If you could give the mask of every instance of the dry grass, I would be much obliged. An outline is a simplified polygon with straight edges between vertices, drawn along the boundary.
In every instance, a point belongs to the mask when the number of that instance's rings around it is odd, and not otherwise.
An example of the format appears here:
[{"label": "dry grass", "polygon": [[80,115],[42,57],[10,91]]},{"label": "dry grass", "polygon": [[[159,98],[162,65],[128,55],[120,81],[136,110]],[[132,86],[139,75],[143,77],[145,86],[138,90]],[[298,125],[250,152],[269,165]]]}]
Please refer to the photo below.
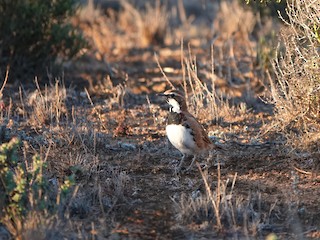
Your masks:
[{"label": "dry grass", "polygon": [[166,37],[166,31],[168,31],[167,18],[167,9],[166,5],[162,5],[159,0],[158,0],[153,3],[146,3],[143,9],[139,9],[128,1],[124,0],[119,2],[121,9],[119,12],[111,8],[107,10],[108,17],[102,11],[95,7],[93,1],[89,1],[87,5],[80,11],[78,17],[73,20],[82,25],[81,28],[85,29],[85,34],[91,41],[96,51],[96,54],[103,54],[105,58],[110,51],[125,51],[137,47],[144,48],[150,46],[150,44],[155,43],[160,44],[164,42]]},{"label": "dry grass", "polygon": [[[315,0],[309,3],[305,3],[298,1],[293,1],[288,4],[287,13],[289,18],[280,34],[282,43],[279,47],[279,54],[273,63],[276,76],[276,81],[270,80],[273,101],[276,111],[276,121],[278,121],[279,127],[288,133],[288,139],[289,143],[297,147],[309,146],[312,142],[316,142],[318,137],[319,117],[319,102],[317,96],[320,88],[319,81],[320,77],[319,72],[320,65],[319,58],[319,39],[317,36],[318,32],[317,28],[320,24],[318,16],[319,9],[319,5]],[[292,138],[292,135],[296,135],[300,139]],[[298,134],[293,134],[292,130]],[[300,140],[302,135],[303,141]]]},{"label": "dry grass", "polygon": [[[19,164],[25,162],[28,166],[26,172],[15,172],[15,180],[19,185],[27,174],[34,173],[33,167],[38,164],[32,155],[40,154],[45,167],[35,178],[47,179],[49,185],[41,191],[41,195],[37,192],[26,192],[28,204],[25,214],[21,219],[17,213],[15,218],[10,215],[5,215],[2,222],[9,232],[17,239],[25,239],[37,237],[37,239],[49,239],[58,237],[65,237],[69,238],[76,235],[86,237],[95,235],[83,232],[86,226],[70,220],[75,216],[87,218],[96,205],[100,211],[102,217],[111,217],[114,206],[127,201],[128,185],[130,178],[123,169],[102,162],[101,153],[109,139],[105,133],[97,133],[97,129],[105,129],[98,123],[91,122],[83,115],[83,109],[71,105],[71,101],[78,98],[72,89],[67,89],[57,81],[54,86],[41,88],[36,81],[36,90],[30,93],[18,94],[20,100],[16,102],[14,113],[3,115],[9,119],[16,119],[16,112],[22,116],[19,124],[6,121],[4,117],[2,119],[3,127],[8,135],[4,141],[11,136],[17,136],[24,143],[19,155],[22,158],[18,160]],[[60,196],[61,192],[57,191],[67,183],[70,176],[76,180],[71,196],[66,199]],[[87,101],[87,108],[94,112],[95,108]],[[27,185],[32,185],[33,177]],[[19,129],[18,125],[23,126],[23,131]],[[45,207],[43,210],[43,202],[45,200]]]},{"label": "dry grass", "polygon": [[[66,63],[66,75],[46,85],[41,82],[18,88],[4,84],[1,90],[0,140],[3,144],[16,135],[23,143],[17,150],[18,163],[34,164],[33,156],[38,154],[46,165],[41,173],[50,185],[42,192],[51,208],[27,208],[23,218],[9,217],[0,226],[0,236],[47,239],[175,239],[179,238],[228,239],[275,239],[299,239],[317,235],[319,231],[319,178],[312,166],[319,157],[318,151],[298,152],[284,145],[283,136],[295,142],[302,129],[317,140],[318,88],[318,57],[316,35],[312,26],[301,22],[307,15],[319,26],[312,5],[300,5],[295,0],[288,10],[291,15],[289,25],[281,32],[286,50],[274,63],[276,81],[271,81],[271,92],[276,114],[272,114],[274,106],[265,104],[260,98],[271,97],[265,90],[266,80],[260,60],[259,34],[270,31],[273,27],[269,20],[264,23],[250,11],[245,9],[236,1],[201,1],[156,2],[152,3],[125,1],[117,1],[118,7],[100,8],[90,1],[73,21],[81,27],[92,46],[81,60]],[[207,168],[194,168],[187,174],[177,174],[172,171],[180,158],[180,154],[166,142],[164,129],[167,107],[155,94],[171,87],[168,82],[185,90],[189,109],[199,118],[214,140],[222,141],[228,152],[222,155],[209,156],[205,164],[199,159],[200,165]],[[157,52],[159,64],[169,80],[163,79],[153,53]],[[270,131],[275,125],[284,130],[282,135],[275,135]],[[39,195],[31,194],[27,202],[37,203]],[[62,197],[62,189],[69,183],[69,193]],[[285,130],[295,128],[299,134]],[[301,143],[307,145],[307,140],[303,137]],[[10,164],[10,171],[14,172],[15,166]],[[293,15],[296,10],[301,15]],[[221,160],[217,168],[216,160]]]},{"label": "dry grass", "polygon": [[[181,195],[179,202],[175,202],[177,211],[176,216],[179,227],[188,226],[195,222],[199,226],[197,230],[205,232],[213,229],[218,233],[221,231],[227,231],[231,238],[255,236],[256,237],[260,235],[265,229],[271,226],[265,222],[270,221],[270,216],[266,216],[266,220],[260,213],[261,209],[257,208],[261,203],[261,199],[259,198],[259,194],[253,196],[249,195],[248,199],[244,199],[240,196],[225,195],[226,185],[225,188],[217,195],[211,192],[209,188],[207,194],[198,193],[198,196],[187,196],[184,194]],[[216,204],[215,202],[218,196],[220,198]],[[270,208],[270,213],[273,211]],[[212,193],[215,197],[211,196]]]}]

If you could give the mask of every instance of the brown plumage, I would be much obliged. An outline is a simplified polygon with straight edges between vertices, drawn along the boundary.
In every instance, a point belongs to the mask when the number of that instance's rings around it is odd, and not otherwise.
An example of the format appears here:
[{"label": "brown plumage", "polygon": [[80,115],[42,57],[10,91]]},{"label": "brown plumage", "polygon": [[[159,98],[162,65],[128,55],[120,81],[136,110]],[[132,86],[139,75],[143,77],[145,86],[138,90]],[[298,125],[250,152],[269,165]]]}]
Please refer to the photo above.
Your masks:
[{"label": "brown plumage", "polygon": [[187,155],[194,155],[192,162],[187,170],[191,168],[194,162],[197,155],[209,150],[209,149],[220,148],[212,143],[203,127],[192,114],[188,112],[186,101],[183,93],[175,89],[169,90],[160,95],[165,97],[169,105],[170,105],[166,130],[167,137],[174,147],[178,149],[183,155],[183,156],[177,170],[180,170],[186,156]]}]

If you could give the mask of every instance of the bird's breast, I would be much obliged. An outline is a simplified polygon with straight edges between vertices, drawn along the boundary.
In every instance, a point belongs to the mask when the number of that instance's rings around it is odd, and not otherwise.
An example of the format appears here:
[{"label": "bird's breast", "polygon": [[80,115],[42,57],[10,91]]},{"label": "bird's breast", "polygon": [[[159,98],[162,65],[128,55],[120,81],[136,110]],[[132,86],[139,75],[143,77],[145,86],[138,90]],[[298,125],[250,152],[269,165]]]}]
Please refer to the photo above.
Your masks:
[{"label": "bird's breast", "polygon": [[168,124],[166,127],[166,133],[169,140],[174,147],[184,154],[194,154],[198,149],[198,148],[195,142],[193,134],[191,129],[180,124]]}]

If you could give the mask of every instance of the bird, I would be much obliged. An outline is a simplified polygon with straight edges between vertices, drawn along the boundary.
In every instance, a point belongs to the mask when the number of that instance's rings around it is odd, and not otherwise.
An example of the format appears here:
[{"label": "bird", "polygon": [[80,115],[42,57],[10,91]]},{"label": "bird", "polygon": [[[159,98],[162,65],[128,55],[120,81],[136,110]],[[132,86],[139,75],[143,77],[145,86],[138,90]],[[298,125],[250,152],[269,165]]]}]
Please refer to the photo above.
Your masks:
[{"label": "bird", "polygon": [[188,110],[184,94],[180,91],[176,89],[171,89],[159,94],[159,95],[166,98],[166,100],[169,105],[169,111],[167,119],[166,128],[166,133],[167,137],[173,146],[177,149],[182,153],[182,157],[180,162],[176,170],[180,171],[186,157],[190,155],[194,155],[192,161],[186,171],[189,171],[192,167],[198,155],[207,151],[211,149],[218,149],[222,148],[212,143],[208,135],[203,127],[199,122]]}]

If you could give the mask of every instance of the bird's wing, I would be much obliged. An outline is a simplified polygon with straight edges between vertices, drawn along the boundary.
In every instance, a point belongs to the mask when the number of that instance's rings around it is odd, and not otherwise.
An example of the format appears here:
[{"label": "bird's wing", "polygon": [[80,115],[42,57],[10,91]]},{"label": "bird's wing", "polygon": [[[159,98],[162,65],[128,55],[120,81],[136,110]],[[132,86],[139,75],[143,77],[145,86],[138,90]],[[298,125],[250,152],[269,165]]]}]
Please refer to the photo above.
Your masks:
[{"label": "bird's wing", "polygon": [[184,121],[188,123],[190,128],[193,130],[194,134],[194,138],[197,144],[200,149],[205,149],[209,148],[219,150],[223,150],[223,151],[227,150],[223,147],[212,142],[203,126],[202,126],[192,114],[188,112],[184,113]]},{"label": "bird's wing", "polygon": [[194,138],[199,149],[207,149],[212,143],[203,127],[197,120],[193,115],[188,112],[185,112],[182,120],[184,125],[188,125],[189,128],[191,128],[194,136]]}]

